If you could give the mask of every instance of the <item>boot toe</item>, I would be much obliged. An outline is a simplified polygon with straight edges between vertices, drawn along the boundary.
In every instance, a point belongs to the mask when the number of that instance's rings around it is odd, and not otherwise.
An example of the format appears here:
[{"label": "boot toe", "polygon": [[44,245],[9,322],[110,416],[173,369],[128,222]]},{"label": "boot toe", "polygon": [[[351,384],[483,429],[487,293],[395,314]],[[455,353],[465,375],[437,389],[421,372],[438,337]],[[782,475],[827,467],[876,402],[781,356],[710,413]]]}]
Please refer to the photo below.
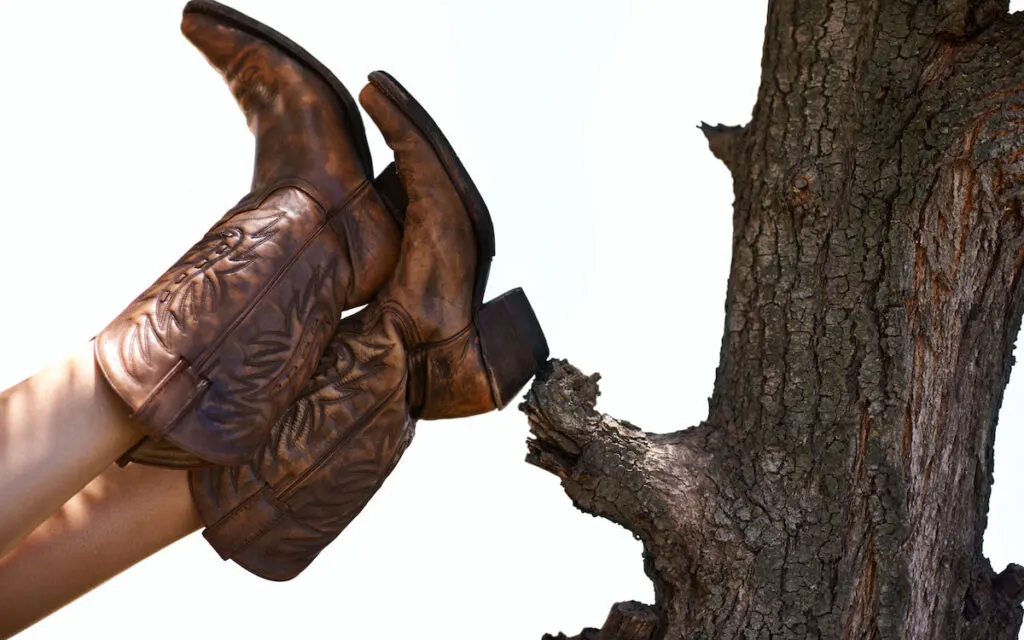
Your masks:
[{"label": "boot toe", "polygon": [[224,75],[241,49],[255,41],[252,37],[239,30],[226,25],[214,17],[195,12],[185,12],[183,16],[181,26],[182,34],[204,55],[211,65]]}]

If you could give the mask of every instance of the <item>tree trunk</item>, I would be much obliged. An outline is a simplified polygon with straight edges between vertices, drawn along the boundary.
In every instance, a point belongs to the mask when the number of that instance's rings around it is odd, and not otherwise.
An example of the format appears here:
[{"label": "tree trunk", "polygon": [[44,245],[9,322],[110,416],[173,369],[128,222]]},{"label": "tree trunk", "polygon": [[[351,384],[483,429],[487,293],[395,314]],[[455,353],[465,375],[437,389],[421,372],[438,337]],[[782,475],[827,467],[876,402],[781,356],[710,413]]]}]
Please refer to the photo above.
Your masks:
[{"label": "tree trunk", "polygon": [[557,474],[577,508],[619,522],[642,540],[657,602],[616,604],[602,630],[586,629],[578,638],[637,640],[652,638],[1015,638],[1022,619],[1024,568],[1012,565],[996,575],[981,552],[990,492],[995,426],[1024,306],[1024,15],[1009,15],[1006,0],[772,0],[769,5],[760,87],[751,122],[743,127],[703,126],[714,154],[728,165],[734,179],[733,251],[720,364],[706,422],[670,435],[655,435],[594,411],[598,381],[557,360],[537,379],[522,406],[531,421],[528,461]]}]

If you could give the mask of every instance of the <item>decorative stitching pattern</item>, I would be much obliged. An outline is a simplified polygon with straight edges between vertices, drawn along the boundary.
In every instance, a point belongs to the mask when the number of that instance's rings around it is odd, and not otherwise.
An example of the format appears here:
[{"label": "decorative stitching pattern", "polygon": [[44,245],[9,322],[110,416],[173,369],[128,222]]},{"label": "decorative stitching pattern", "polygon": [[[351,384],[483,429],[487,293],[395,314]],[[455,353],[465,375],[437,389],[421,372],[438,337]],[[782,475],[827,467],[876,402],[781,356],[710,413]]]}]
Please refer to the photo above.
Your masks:
[{"label": "decorative stitching pattern", "polygon": [[[249,464],[229,469],[219,468],[196,469],[192,473],[193,490],[205,519],[224,539],[247,539],[248,547],[235,549],[232,558],[254,573],[277,580],[295,577],[351,522],[385,481],[414,435],[413,421],[409,418],[406,391],[406,354],[393,325],[394,317],[371,307],[345,325],[335,335],[301,397],[273,427],[268,444],[260,449]],[[289,516],[270,523],[248,519],[238,510],[269,484],[273,488],[277,503],[286,508]]]},{"label": "decorative stitching pattern", "polygon": [[176,356],[172,343],[193,331],[205,312],[216,312],[220,306],[238,306],[227,300],[225,279],[242,273],[262,256],[260,251],[278,235],[280,222],[288,215],[284,211],[276,210],[247,221],[259,225],[248,234],[242,224],[236,223],[212,230],[174,265],[160,280],[135,301],[125,319],[124,337],[120,345],[120,356],[125,372],[137,382],[143,382],[146,372],[140,370],[139,364],[153,365],[152,351],[154,347]]}]

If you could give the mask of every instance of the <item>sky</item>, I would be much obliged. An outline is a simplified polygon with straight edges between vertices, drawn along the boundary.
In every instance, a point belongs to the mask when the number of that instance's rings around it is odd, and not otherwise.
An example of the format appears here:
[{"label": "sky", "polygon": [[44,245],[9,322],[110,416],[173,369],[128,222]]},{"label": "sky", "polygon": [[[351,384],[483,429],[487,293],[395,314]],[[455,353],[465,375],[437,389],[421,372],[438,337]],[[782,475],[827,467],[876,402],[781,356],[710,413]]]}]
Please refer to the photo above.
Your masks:
[{"label": "sky", "polygon": [[[705,415],[718,361],[729,258],[732,188],[727,170],[709,153],[698,123],[747,123],[758,84],[766,1],[722,0],[715,2],[576,0],[503,2],[384,0],[365,2],[238,0],[232,5],[291,37],[313,53],[356,94],[374,68],[390,71],[417,97],[443,129],[489,204],[498,243],[487,295],[523,286],[544,326],[553,356],[602,375],[600,410],[658,433],[696,425]],[[348,638],[539,639],[542,634],[600,625],[615,601],[654,599],[637,540],[618,525],[577,512],[553,476],[524,463],[528,423],[516,408],[464,420],[422,423],[402,462],[364,512],[301,576],[288,583],[266,582],[219,558],[198,533],[152,557],[20,635],[23,640],[82,637],[171,639],[229,634],[255,639],[324,635]],[[68,353],[101,329],[247,191],[252,169],[252,138],[223,81],[178,32],[181,4],[167,0],[28,3],[0,0],[0,53],[7,62],[0,108],[0,188],[4,193],[6,239],[0,259],[4,296],[0,318],[0,388],[8,387]],[[1009,561],[1024,562],[1016,494],[1024,482],[1024,379],[1016,372],[1006,392],[996,444],[996,476],[985,549],[998,572]],[[376,168],[390,162],[387,148],[366,117]]]}]

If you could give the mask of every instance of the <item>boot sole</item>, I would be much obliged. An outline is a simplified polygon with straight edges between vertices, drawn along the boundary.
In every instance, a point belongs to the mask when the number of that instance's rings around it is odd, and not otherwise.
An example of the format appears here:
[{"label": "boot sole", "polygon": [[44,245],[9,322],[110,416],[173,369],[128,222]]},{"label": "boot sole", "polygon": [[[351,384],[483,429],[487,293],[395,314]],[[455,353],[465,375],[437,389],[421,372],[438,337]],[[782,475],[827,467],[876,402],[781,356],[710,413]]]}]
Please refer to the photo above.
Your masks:
[{"label": "boot sole", "polygon": [[219,19],[231,26],[268,42],[289,55],[322,79],[337,97],[339,101],[365,172],[368,178],[373,176],[372,160],[364,127],[358,106],[355,100],[336,76],[306,50],[286,36],[238,11],[212,0],[192,0],[186,4],[183,13],[196,13]]}]

